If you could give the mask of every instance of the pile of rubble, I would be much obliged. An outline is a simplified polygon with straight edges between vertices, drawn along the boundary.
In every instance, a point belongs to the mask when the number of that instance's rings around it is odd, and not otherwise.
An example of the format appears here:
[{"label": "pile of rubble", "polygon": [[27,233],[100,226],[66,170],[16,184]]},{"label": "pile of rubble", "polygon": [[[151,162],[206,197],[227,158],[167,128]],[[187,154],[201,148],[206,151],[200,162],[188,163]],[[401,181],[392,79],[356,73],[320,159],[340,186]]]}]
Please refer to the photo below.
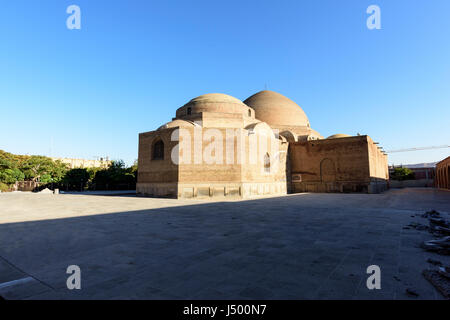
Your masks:
[{"label": "pile of rubble", "polygon": [[[425,250],[442,255],[450,255],[450,222],[443,218],[439,212],[432,210],[420,216],[428,219],[429,225],[426,229],[435,236],[435,239],[422,242],[422,246]],[[450,266],[444,266],[440,261],[432,259],[428,259],[427,262],[435,266],[435,268],[423,270],[424,277],[448,299],[450,299]],[[416,224],[421,230],[425,230],[420,224]]]},{"label": "pile of rubble", "polygon": [[430,240],[423,242],[422,246],[425,250],[434,252],[445,255],[450,255],[450,224],[445,218],[441,217],[439,212],[433,210],[426,213],[422,215],[423,218],[427,218],[429,221],[429,225],[428,229],[437,239]]},{"label": "pile of rubble", "polygon": [[422,230],[427,230],[430,228],[427,226],[419,223],[413,222],[408,225],[408,226],[402,228],[405,229],[409,229],[413,228],[411,229]]},{"label": "pile of rubble", "polygon": [[439,267],[438,270],[429,269],[423,270],[423,274],[426,279],[437,289],[442,293],[442,295],[448,299],[450,299],[450,268],[448,267]]}]

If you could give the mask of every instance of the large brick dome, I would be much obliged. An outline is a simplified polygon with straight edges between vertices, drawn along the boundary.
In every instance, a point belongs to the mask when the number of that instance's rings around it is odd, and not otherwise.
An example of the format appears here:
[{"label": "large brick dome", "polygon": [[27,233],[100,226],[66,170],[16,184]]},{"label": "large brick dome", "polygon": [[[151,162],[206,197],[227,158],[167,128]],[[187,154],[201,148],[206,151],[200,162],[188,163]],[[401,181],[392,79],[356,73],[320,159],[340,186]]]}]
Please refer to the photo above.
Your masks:
[{"label": "large brick dome", "polygon": [[265,122],[272,126],[291,126],[295,127],[300,126],[309,126],[309,121],[304,111],[294,102],[288,98],[276,92],[266,90],[257,93],[245,100],[244,103],[255,110],[255,116],[257,119]]}]

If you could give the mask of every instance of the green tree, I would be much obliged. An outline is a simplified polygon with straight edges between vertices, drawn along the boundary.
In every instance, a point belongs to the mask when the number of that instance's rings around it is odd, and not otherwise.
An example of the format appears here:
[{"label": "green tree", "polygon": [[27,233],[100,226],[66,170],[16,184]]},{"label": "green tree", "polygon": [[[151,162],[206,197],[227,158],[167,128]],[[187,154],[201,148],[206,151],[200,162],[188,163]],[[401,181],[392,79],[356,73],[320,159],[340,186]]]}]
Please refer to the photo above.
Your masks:
[{"label": "green tree", "polygon": [[9,167],[7,168],[11,168],[20,167],[21,163],[30,158],[30,156],[18,155],[16,155],[0,150],[0,163],[9,163]]},{"label": "green tree", "polygon": [[39,179],[40,182],[45,183],[50,183],[54,182],[54,181],[51,175],[46,173],[42,175],[41,175]]},{"label": "green tree", "polygon": [[13,154],[0,150],[0,182],[1,182],[7,185],[10,185],[18,181],[24,180],[24,175],[18,167],[25,158],[24,156],[17,156]]},{"label": "green tree", "polygon": [[24,161],[21,165],[21,171],[25,174],[25,178],[34,181],[38,181],[42,175],[51,174],[53,167],[54,169],[54,164],[53,160],[47,157],[43,156],[31,156],[30,158]]},{"label": "green tree", "polygon": [[129,172],[135,176],[136,178],[137,176],[138,166],[138,162],[136,159],[131,167],[129,167]]},{"label": "green tree", "polygon": [[415,177],[414,173],[411,169],[407,168],[395,168],[393,174],[392,172],[391,178],[394,180],[401,180],[399,181],[406,180],[413,180]]},{"label": "green tree", "polygon": [[50,176],[51,174],[52,182],[58,183],[62,181],[69,169],[68,170],[68,165],[60,161],[61,160],[56,160],[53,165],[51,169]]},{"label": "green tree", "polygon": [[24,175],[19,169],[15,168],[13,169],[0,169],[0,182],[2,182],[9,185],[13,184],[17,181],[21,181],[24,180]]},{"label": "green tree", "polygon": [[77,169],[72,169],[66,172],[66,173],[62,181],[62,183],[70,185],[81,186],[84,188],[90,179],[90,175],[87,169],[83,168],[75,168]]},{"label": "green tree", "polygon": [[14,167],[14,163],[10,160],[4,158],[0,158],[0,170],[10,169]]},{"label": "green tree", "polygon": [[2,182],[0,182],[0,191],[5,192],[7,192],[9,190],[9,186]]},{"label": "green tree", "polygon": [[113,189],[128,187],[134,188],[136,182],[138,166],[136,160],[131,167],[126,167],[124,161],[120,160],[114,161],[106,168],[69,169],[68,166],[60,161],[54,161],[50,158],[43,156],[30,156],[16,155],[0,150],[0,183],[6,188],[17,181],[28,180],[39,181],[45,184],[62,184],[67,185],[71,188],[75,187],[77,189],[93,184],[98,189],[106,188]]},{"label": "green tree", "polygon": [[93,183],[95,184],[96,188],[103,188],[114,189],[128,187],[133,187],[136,182],[136,178],[137,166],[132,166],[127,168],[122,160],[113,161],[108,168],[96,171],[95,176],[93,179]]}]

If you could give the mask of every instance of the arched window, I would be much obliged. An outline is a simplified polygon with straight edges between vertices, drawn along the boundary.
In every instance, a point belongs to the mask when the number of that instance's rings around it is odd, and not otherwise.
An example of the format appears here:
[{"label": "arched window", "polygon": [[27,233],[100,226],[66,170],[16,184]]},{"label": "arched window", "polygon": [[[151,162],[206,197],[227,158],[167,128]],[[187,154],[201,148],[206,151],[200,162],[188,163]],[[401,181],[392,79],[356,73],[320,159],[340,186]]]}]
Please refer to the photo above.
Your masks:
[{"label": "arched window", "polygon": [[450,166],[447,166],[447,189],[450,189]]},{"label": "arched window", "polygon": [[249,109],[248,112],[248,116],[251,117],[251,109]]},{"label": "arched window", "polygon": [[267,152],[264,157],[264,172],[266,173],[270,173],[270,156]]},{"label": "arched window", "polygon": [[191,107],[188,107],[187,110],[187,115],[191,115],[192,111]]},{"label": "arched window", "polygon": [[164,144],[162,140],[160,139],[153,144],[152,153],[152,160],[163,160],[164,158]]}]

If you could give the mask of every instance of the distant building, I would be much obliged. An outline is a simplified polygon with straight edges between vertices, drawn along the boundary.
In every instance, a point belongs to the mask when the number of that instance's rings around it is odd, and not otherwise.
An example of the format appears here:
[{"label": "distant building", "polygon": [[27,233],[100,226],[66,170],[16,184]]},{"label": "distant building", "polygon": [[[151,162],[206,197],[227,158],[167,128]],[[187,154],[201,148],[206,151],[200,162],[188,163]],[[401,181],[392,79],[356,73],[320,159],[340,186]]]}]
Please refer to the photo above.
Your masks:
[{"label": "distant building", "polygon": [[427,179],[430,180],[434,180],[435,176],[435,170],[436,172],[435,165],[437,163],[422,163],[420,164],[392,166],[389,166],[389,172],[391,176],[395,168],[407,168],[411,170],[414,174],[414,179],[417,180]]},{"label": "distant building", "polygon": [[53,158],[55,157],[51,158],[54,162],[58,160],[68,165],[70,169],[79,168],[106,168],[110,165],[112,161],[111,161],[107,158],[100,158],[97,160],[80,159],[66,158]]},{"label": "distant building", "polygon": [[435,168],[433,167],[426,167],[422,168],[410,168],[414,173],[414,174],[416,180],[423,179],[434,179],[435,173]]},{"label": "distant building", "polygon": [[436,178],[435,183],[437,188],[446,189],[450,189],[450,156],[445,159],[441,161],[436,164]]}]

